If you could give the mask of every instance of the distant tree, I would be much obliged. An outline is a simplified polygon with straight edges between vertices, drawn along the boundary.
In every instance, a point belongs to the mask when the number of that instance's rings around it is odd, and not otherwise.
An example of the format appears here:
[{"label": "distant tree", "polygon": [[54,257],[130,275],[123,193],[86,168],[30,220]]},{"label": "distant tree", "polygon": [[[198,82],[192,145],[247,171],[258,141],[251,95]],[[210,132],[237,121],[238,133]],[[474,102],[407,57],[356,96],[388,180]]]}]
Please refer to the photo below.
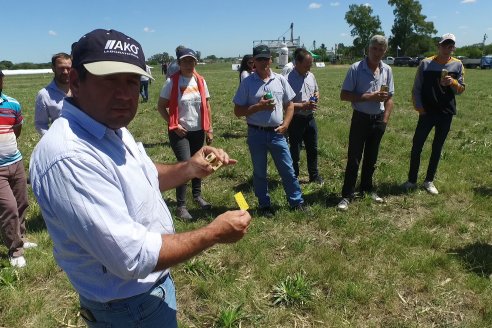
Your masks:
[{"label": "distant tree", "polygon": [[379,34],[383,34],[381,27],[381,22],[378,15],[373,16],[373,9],[368,5],[359,5],[353,4],[349,6],[349,11],[345,15],[345,19],[351,28],[351,36],[355,38],[353,42],[355,52],[361,55],[365,55],[365,50],[372,35]]},{"label": "distant tree", "polygon": [[3,60],[4,61],[0,61],[0,69],[11,69],[14,65],[11,61]]},{"label": "distant tree", "polygon": [[164,62],[168,62],[172,61],[172,59],[167,52],[163,52],[163,53],[156,54],[151,56],[147,58],[147,63],[156,65]]},{"label": "distant tree", "polygon": [[395,7],[393,11],[395,17],[393,26],[391,30],[392,36],[389,40],[389,44],[390,52],[405,55],[414,56],[426,51],[424,49],[432,44],[432,37],[436,32],[433,22],[426,21],[426,16],[421,13],[422,7],[418,0],[388,0],[388,4]]},{"label": "distant tree", "polygon": [[214,55],[210,55],[205,58],[206,59],[212,61],[216,61],[217,59],[218,58]]},{"label": "distant tree", "polygon": [[201,60],[201,51],[196,51],[197,59],[199,63]]}]

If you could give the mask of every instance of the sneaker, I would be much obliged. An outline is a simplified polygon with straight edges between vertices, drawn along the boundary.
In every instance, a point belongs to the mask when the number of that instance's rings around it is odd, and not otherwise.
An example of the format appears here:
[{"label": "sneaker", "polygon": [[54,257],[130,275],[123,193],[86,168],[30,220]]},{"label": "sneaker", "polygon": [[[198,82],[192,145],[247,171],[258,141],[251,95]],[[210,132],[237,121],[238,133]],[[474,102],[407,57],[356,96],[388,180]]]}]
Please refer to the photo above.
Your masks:
[{"label": "sneaker", "polygon": [[12,267],[22,268],[26,266],[27,263],[23,255],[18,257],[13,257],[9,258],[10,263]]},{"label": "sneaker", "polygon": [[384,201],[385,200],[374,192],[371,192],[370,195],[370,197],[374,202],[379,203],[383,203]]},{"label": "sneaker", "polygon": [[433,183],[432,181],[425,181],[423,185],[425,190],[431,194],[433,195],[437,195],[439,193],[437,189]]},{"label": "sneaker", "polygon": [[308,181],[311,183],[315,183],[321,186],[325,185],[324,184],[324,180],[319,176],[315,177],[317,178],[311,179]]},{"label": "sneaker", "polygon": [[23,244],[23,248],[26,249],[34,248],[38,246],[39,245],[33,242],[25,241]]},{"label": "sneaker", "polygon": [[184,206],[179,206],[177,209],[177,214],[178,218],[184,221],[192,221],[194,220],[190,213],[188,211],[186,207]]},{"label": "sneaker", "polygon": [[348,208],[350,201],[348,198],[342,198],[342,200],[338,203],[337,208],[340,210],[344,211],[348,210]]},{"label": "sneaker", "polygon": [[416,183],[413,183],[409,181],[407,181],[402,185],[402,189],[407,192],[413,190],[417,188],[417,187]]},{"label": "sneaker", "polygon": [[195,202],[199,204],[198,205],[204,210],[208,210],[211,209],[211,204],[209,203],[200,196],[198,196],[194,198]]},{"label": "sneaker", "polygon": [[263,217],[272,218],[275,214],[275,210],[270,206],[266,206],[268,207],[263,207],[258,209],[258,212],[260,216],[265,216]]}]

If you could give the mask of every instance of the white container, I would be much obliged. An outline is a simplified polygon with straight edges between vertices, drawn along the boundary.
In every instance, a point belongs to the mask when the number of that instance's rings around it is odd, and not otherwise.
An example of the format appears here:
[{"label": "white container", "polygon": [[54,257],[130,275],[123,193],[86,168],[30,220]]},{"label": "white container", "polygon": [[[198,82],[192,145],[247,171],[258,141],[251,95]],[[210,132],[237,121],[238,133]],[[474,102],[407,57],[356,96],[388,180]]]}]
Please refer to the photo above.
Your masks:
[{"label": "white container", "polygon": [[278,53],[278,66],[281,68],[287,64],[289,60],[288,59],[289,51],[288,47],[284,44],[283,44]]}]

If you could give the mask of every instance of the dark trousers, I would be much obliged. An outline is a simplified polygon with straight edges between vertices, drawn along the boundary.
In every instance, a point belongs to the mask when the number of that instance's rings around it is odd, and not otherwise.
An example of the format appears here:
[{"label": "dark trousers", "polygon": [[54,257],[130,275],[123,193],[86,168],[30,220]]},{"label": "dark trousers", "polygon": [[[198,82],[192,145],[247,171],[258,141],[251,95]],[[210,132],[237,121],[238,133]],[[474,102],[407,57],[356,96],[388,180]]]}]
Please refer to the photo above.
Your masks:
[{"label": "dark trousers", "polygon": [[453,115],[445,114],[438,114],[426,113],[419,116],[418,122],[416,128],[413,139],[411,154],[410,165],[408,176],[408,182],[417,183],[418,174],[420,163],[422,148],[432,128],[435,127],[435,132],[432,145],[432,149],[426,176],[425,181],[433,181],[436,173],[441,154],[442,149],[450,129]]},{"label": "dark trousers", "polygon": [[1,234],[4,244],[8,249],[8,255],[12,257],[23,256],[23,239],[25,236],[25,215],[28,203],[26,176],[22,160],[10,165],[0,167],[0,228]]},{"label": "dark trousers", "polygon": [[[173,131],[168,132],[171,147],[178,161],[182,162],[187,160],[197,152],[204,145],[205,134],[204,130],[200,130],[196,131],[189,131],[184,137],[180,137]],[[177,206],[185,206],[186,184],[176,187],[176,194]],[[193,197],[197,197],[201,195],[201,179],[195,178],[191,180]]]},{"label": "dark trousers", "polygon": [[148,90],[149,82],[148,80],[146,81],[140,81],[140,93],[144,101],[147,101],[148,99]]},{"label": "dark trousers", "polygon": [[375,170],[375,165],[377,160],[380,143],[386,128],[386,123],[383,122],[384,113],[377,115],[369,115],[354,111],[352,118],[349,136],[348,156],[342,193],[342,197],[347,198],[351,198],[354,196],[359,166],[363,154],[363,160],[361,172],[360,192],[370,192],[373,188],[373,174]]},{"label": "dark trousers", "polygon": [[310,180],[311,181],[315,180],[319,175],[318,168],[318,129],[313,115],[306,116],[298,115],[294,115],[288,129],[289,137],[290,151],[293,162],[293,167],[297,178],[299,175],[299,164],[302,140],[304,142],[306,153],[307,166]]}]

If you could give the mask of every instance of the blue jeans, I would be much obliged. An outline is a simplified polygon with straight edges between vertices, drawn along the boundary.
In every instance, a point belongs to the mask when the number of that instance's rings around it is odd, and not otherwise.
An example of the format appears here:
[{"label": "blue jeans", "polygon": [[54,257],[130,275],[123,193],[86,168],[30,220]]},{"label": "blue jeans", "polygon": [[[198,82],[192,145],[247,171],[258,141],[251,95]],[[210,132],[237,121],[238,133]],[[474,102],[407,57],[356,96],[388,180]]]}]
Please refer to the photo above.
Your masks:
[{"label": "blue jeans", "polygon": [[318,129],[313,115],[306,116],[300,115],[294,115],[288,129],[289,135],[290,152],[292,157],[294,170],[297,178],[299,175],[299,164],[302,140],[304,141],[306,152],[306,159],[309,176],[309,180],[313,181],[319,177],[318,168]]},{"label": "blue jeans", "polygon": [[268,193],[267,170],[267,153],[270,152],[280,176],[281,176],[283,186],[289,203],[292,208],[304,202],[300,186],[294,172],[292,160],[288,146],[284,135],[271,131],[265,131],[252,127],[248,127],[248,136],[247,141],[251,156],[253,167],[253,182],[255,194],[258,199],[260,208],[271,206],[271,201]]},{"label": "blue jeans", "polygon": [[140,93],[144,101],[147,101],[148,99],[148,91],[149,81],[140,81]]},{"label": "blue jeans", "polygon": [[433,181],[436,173],[442,150],[444,143],[450,130],[453,115],[445,114],[439,114],[428,113],[419,115],[418,121],[413,139],[411,154],[410,167],[408,175],[408,182],[417,183],[418,174],[420,163],[422,148],[432,128],[435,127],[435,132],[432,145],[432,149],[426,176],[425,181]]},{"label": "blue jeans", "polygon": [[103,303],[92,301],[80,296],[81,314],[89,328],[118,328],[122,327],[169,328],[173,328],[177,327],[176,309],[176,300],[174,284],[169,274],[158,282],[148,292],[124,299],[111,302]]}]

